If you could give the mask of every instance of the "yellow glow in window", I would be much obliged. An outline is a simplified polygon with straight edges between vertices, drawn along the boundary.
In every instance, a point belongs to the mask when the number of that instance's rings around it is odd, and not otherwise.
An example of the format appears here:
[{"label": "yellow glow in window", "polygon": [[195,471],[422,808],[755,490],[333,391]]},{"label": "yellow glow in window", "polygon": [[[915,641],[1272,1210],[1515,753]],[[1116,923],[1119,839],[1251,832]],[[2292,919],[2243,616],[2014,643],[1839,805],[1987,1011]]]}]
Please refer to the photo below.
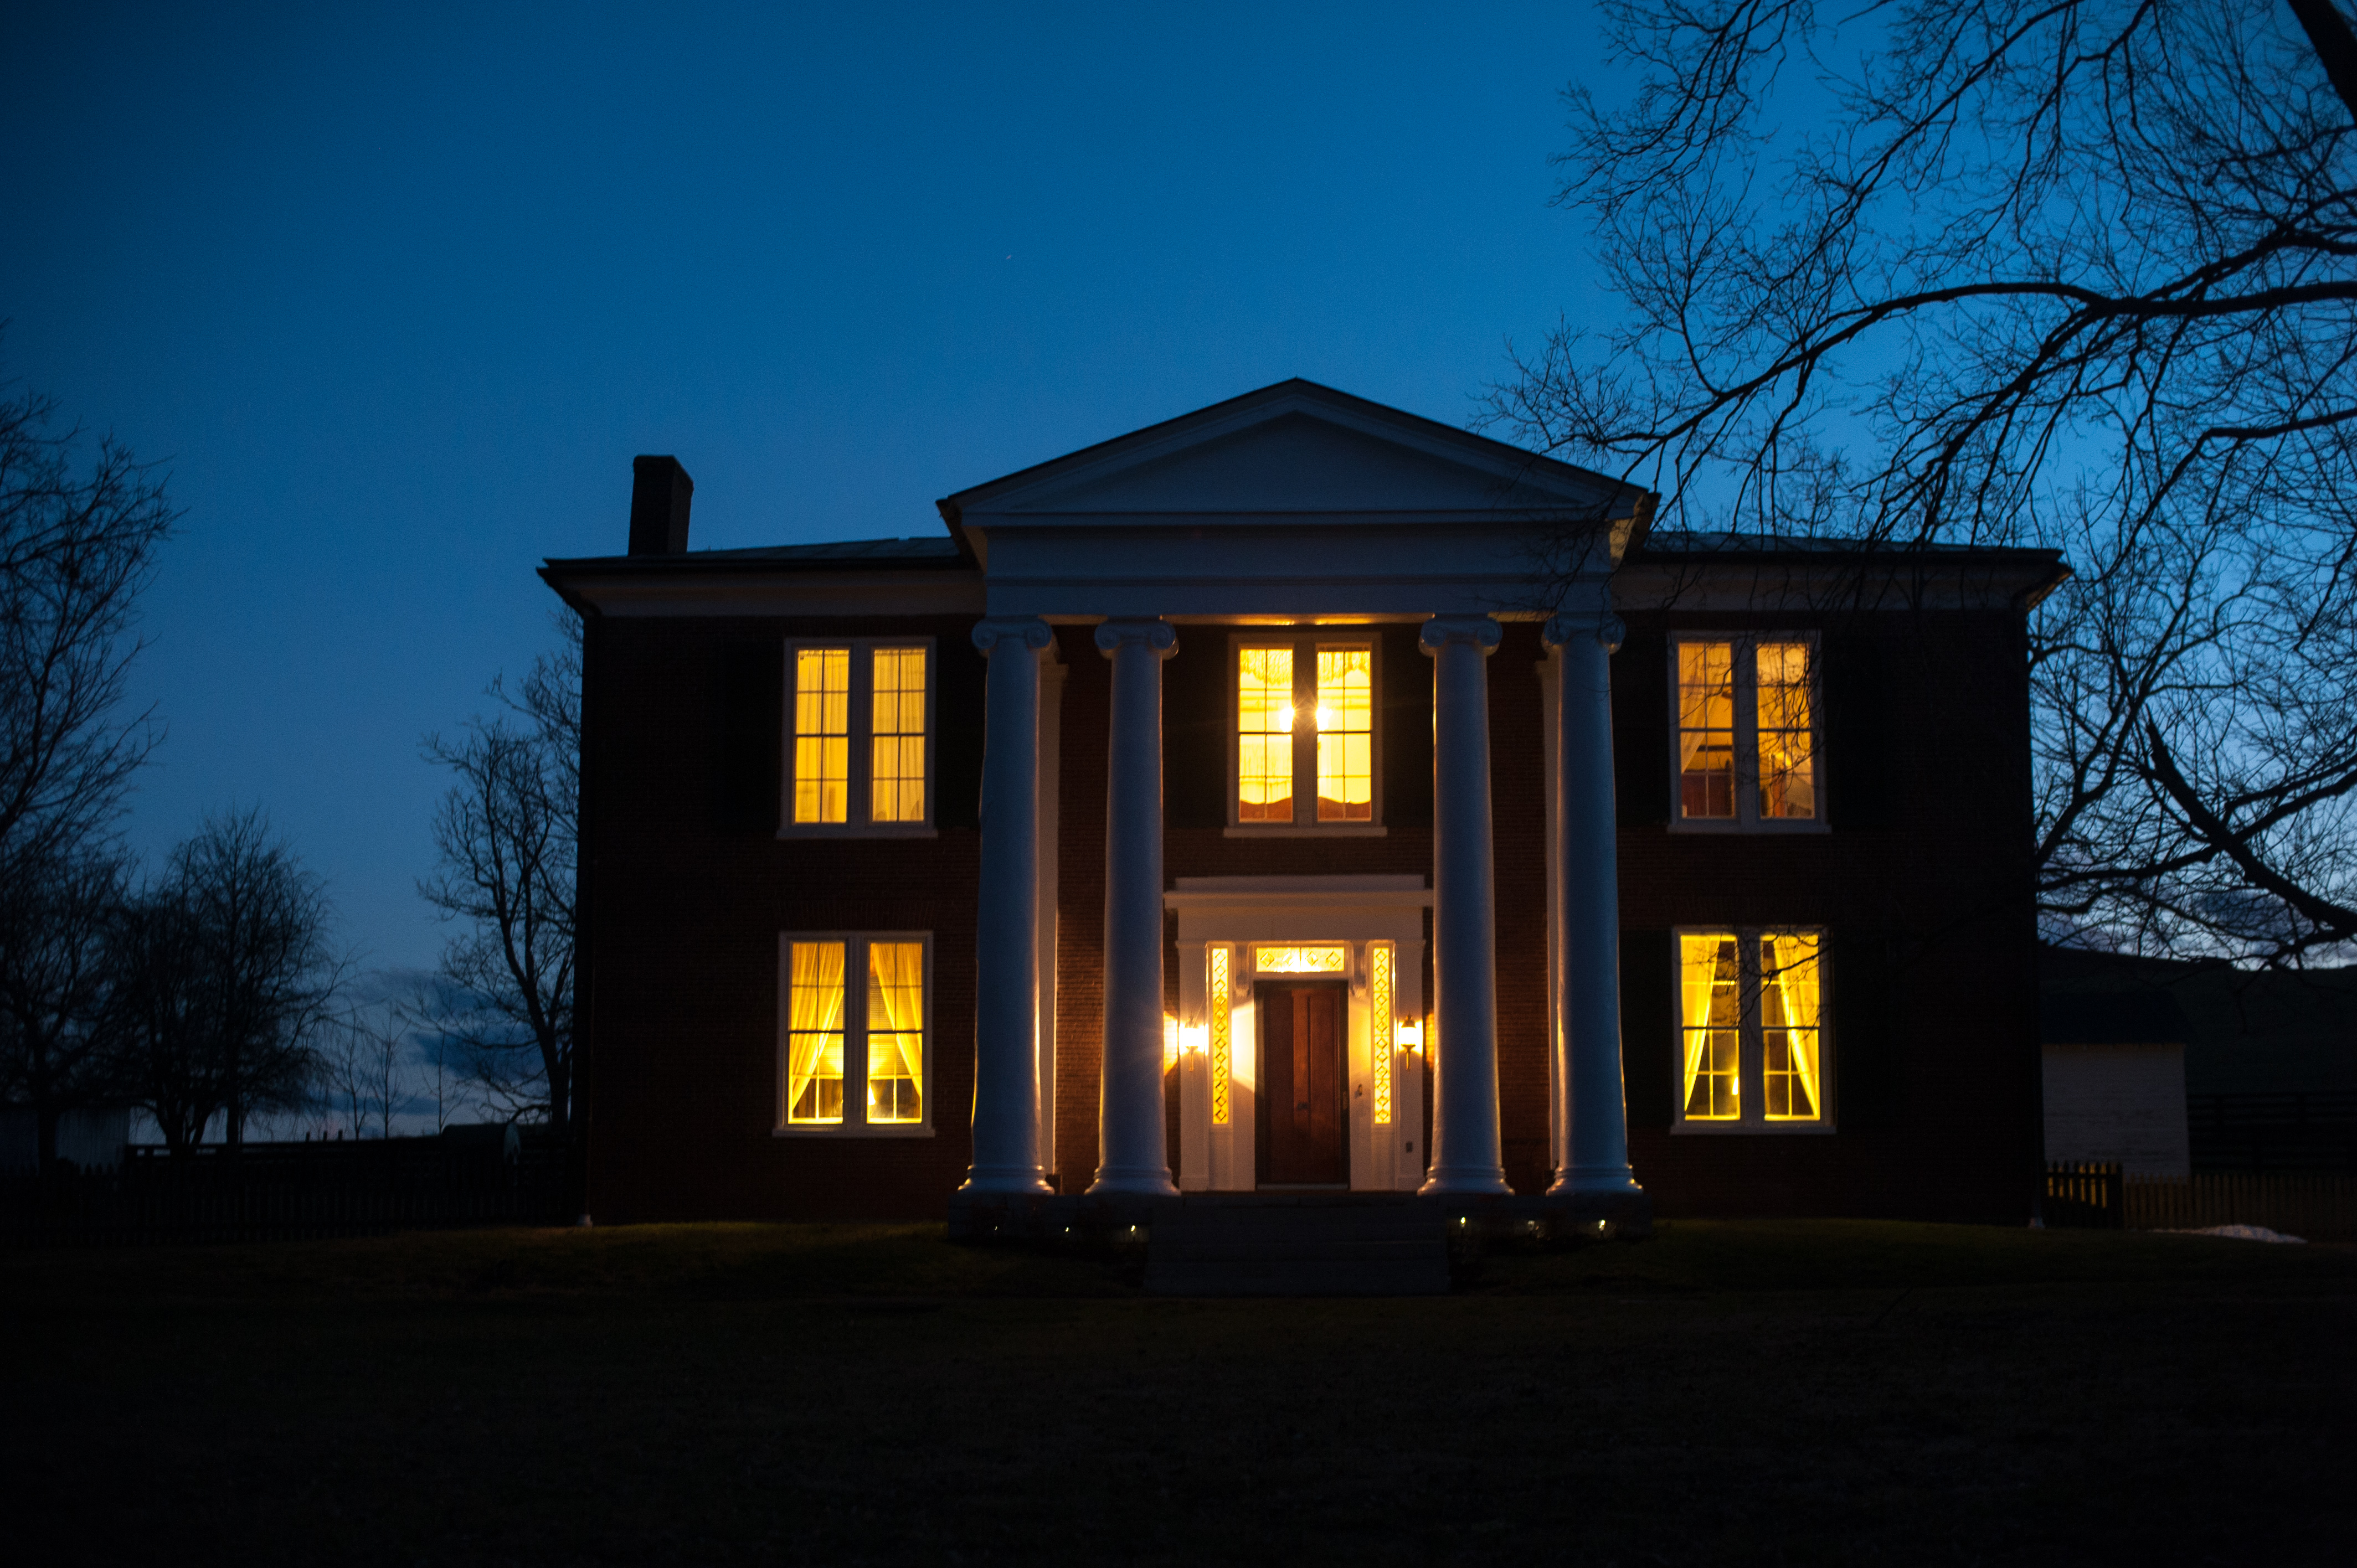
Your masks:
[{"label": "yellow glow in window", "polygon": [[1731,819],[1737,814],[1734,789],[1734,649],[1730,642],[1682,642],[1677,644],[1679,714],[1680,815],[1686,819]]},{"label": "yellow glow in window", "polygon": [[1372,1121],[1375,1125],[1389,1126],[1393,1117],[1394,990],[1393,950],[1388,944],[1377,944],[1370,948],[1369,1004],[1371,1020],[1371,1054],[1372,1072]]},{"label": "yellow glow in window", "polygon": [[1291,648],[1241,649],[1238,678],[1239,821],[1243,822],[1290,822],[1293,819],[1294,653]]},{"label": "yellow glow in window", "polygon": [[1317,653],[1317,746],[1318,819],[1322,822],[1372,822],[1372,650],[1367,648],[1320,648]]},{"label": "yellow glow in window", "polygon": [[1232,1026],[1230,987],[1230,949],[1214,945],[1209,950],[1210,1050],[1211,1122],[1223,1126],[1230,1122],[1230,1082],[1232,1068]]},{"label": "yellow glow in window", "polygon": [[794,822],[801,823],[839,823],[846,822],[848,795],[849,649],[801,649],[796,650]]},{"label": "yellow glow in window", "polygon": [[1340,945],[1313,947],[1263,947],[1255,950],[1255,969],[1260,973],[1326,973],[1340,974],[1347,972],[1348,949]]},{"label": "yellow glow in window", "polygon": [[1760,812],[1766,819],[1810,820],[1815,816],[1811,689],[1810,646],[1803,642],[1763,642],[1757,649],[1757,713]]},{"label": "yellow glow in window", "polygon": [[871,1123],[907,1123],[921,1122],[923,1077],[922,943],[875,941],[868,945],[866,1120]]},{"label": "yellow glow in window", "polygon": [[925,811],[925,736],[926,716],[925,650],[921,649],[878,649],[873,650],[871,820],[877,822],[922,822]]},{"label": "yellow glow in window", "polygon": [[1817,1121],[1821,1115],[1820,1074],[1820,993],[1819,938],[1813,933],[1770,934],[1760,939],[1761,991],[1760,1014],[1763,1048],[1764,1114],[1769,1121]]},{"label": "yellow glow in window", "polygon": [[789,1026],[787,1047],[786,1122],[790,1124],[837,1124],[843,1122],[844,1026],[845,943],[833,941],[791,943]]},{"label": "yellow glow in window", "polygon": [[1681,1016],[1683,1049],[1684,1116],[1688,1121],[1733,1121],[1740,1117],[1738,1099],[1741,1015],[1737,938],[1731,933],[1683,934],[1679,935]]}]

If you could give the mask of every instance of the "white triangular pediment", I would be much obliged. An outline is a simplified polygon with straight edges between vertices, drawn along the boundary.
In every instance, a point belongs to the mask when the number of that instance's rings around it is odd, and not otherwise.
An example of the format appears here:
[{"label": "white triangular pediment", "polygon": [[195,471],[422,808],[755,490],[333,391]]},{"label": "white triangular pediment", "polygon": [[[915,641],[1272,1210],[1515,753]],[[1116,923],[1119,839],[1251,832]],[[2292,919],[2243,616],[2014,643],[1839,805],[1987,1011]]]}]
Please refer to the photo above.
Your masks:
[{"label": "white triangular pediment", "polygon": [[1478,517],[1507,512],[1627,510],[1635,495],[1583,470],[1307,383],[1294,382],[1125,437],[971,491],[957,499],[968,521],[1148,518],[1371,516]]}]

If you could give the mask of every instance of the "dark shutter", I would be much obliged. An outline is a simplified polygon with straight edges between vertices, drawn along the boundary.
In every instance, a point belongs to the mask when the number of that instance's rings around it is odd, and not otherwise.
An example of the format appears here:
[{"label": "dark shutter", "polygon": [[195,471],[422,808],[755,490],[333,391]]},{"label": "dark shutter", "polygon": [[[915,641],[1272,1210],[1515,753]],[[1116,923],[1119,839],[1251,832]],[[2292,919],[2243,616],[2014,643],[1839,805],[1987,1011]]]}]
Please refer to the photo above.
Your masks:
[{"label": "dark shutter", "polygon": [[1631,631],[1611,661],[1617,822],[1624,827],[1666,822],[1670,795],[1668,714],[1669,678],[1666,635],[1659,630]]},{"label": "dark shutter", "polygon": [[938,669],[935,678],[933,815],[937,828],[969,829],[978,826],[978,809],[985,737],[987,661],[964,633],[943,637],[936,643]]},{"label": "dark shutter", "polygon": [[1225,826],[1228,757],[1227,716],[1227,678],[1230,644],[1227,629],[1215,625],[1181,628],[1178,653],[1163,664],[1165,807],[1168,824],[1172,829],[1218,829]]},{"label": "dark shutter", "polygon": [[1834,1114],[1837,1127],[1852,1131],[1879,1130],[1892,1120],[1898,1091],[1898,1045],[1892,1028],[1890,944],[1880,933],[1843,926],[1828,934],[1829,972],[1826,976],[1832,1027],[1831,1049],[1835,1087]]},{"label": "dark shutter", "polygon": [[1676,1026],[1673,1012],[1672,940],[1667,930],[1623,929],[1620,933],[1620,1014],[1625,1101],[1629,1126],[1666,1129],[1674,1119]]},{"label": "dark shutter", "polygon": [[1889,738],[1885,704],[1883,652],[1873,637],[1859,631],[1827,633],[1822,647],[1825,666],[1824,729],[1827,823],[1835,829],[1871,829],[1888,826],[1885,773]]},{"label": "dark shutter", "polygon": [[774,834],[779,824],[781,735],[784,691],[782,639],[731,639],[720,645],[716,685],[712,802],[716,828],[722,832]]},{"label": "dark shutter", "polygon": [[1383,812],[1386,824],[1404,827],[1431,825],[1433,813],[1434,725],[1433,661],[1420,648],[1418,628],[1385,630],[1381,639]]}]

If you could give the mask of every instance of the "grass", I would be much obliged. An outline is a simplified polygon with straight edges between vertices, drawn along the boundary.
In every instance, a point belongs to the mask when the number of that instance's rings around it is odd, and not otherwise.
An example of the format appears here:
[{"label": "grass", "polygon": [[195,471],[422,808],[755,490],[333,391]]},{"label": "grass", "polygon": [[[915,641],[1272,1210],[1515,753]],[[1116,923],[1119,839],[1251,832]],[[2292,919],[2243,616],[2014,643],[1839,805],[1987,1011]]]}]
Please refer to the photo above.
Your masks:
[{"label": "grass", "polygon": [[2357,1520],[2349,1477],[2357,1251],[2167,1237],[1846,1222],[1674,1223],[1650,1243],[1495,1259],[1477,1289],[1441,1300],[1225,1302],[1146,1299],[1089,1261],[950,1247],[936,1227],[707,1226],[419,1235],[370,1240],[0,1258],[9,1331],[0,1341],[0,1459],[14,1540],[70,1539],[74,1560],[338,1559],[361,1563],[2340,1563]]}]

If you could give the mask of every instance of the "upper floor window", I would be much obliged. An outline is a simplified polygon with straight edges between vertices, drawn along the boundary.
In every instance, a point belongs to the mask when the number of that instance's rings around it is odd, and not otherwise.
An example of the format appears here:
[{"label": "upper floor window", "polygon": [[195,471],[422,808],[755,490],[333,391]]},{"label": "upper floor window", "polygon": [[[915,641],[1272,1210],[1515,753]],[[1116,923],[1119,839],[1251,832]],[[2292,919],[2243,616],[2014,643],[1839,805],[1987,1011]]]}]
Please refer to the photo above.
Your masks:
[{"label": "upper floor window", "polygon": [[1676,932],[1680,1029],[1679,1128],[1686,1130],[1758,1130],[1768,1127],[1824,1128],[1829,1125],[1823,1025],[1823,933],[1815,930],[1717,930]]},{"label": "upper floor window", "polygon": [[1234,648],[1234,782],[1231,821],[1243,828],[1372,826],[1376,820],[1375,649],[1372,640],[1288,636],[1240,638]]},{"label": "upper floor window", "polygon": [[788,649],[791,696],[785,831],[923,831],[931,824],[931,647],[926,643],[864,641],[798,644]]},{"label": "upper floor window", "polygon": [[920,934],[787,935],[780,940],[780,1132],[929,1132],[928,939]]},{"label": "upper floor window", "polygon": [[1682,636],[1674,639],[1677,805],[1675,821],[1682,825],[1720,824],[1737,828],[1820,824],[1817,662],[1815,639],[1807,634],[1717,637]]}]

